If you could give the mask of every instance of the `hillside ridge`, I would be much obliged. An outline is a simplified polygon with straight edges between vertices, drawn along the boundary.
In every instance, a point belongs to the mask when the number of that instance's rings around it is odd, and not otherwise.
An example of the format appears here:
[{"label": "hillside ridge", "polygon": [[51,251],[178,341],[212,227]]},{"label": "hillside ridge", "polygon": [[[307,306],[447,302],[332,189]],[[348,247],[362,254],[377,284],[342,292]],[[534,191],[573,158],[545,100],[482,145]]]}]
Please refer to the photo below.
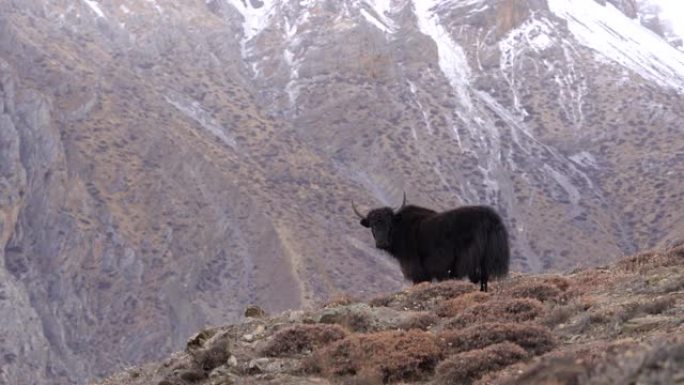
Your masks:
[{"label": "hillside ridge", "polygon": [[610,383],[679,384],[684,378],[684,244],[662,250],[645,252],[624,258],[612,265],[577,270],[564,274],[516,274],[492,284],[489,294],[477,291],[475,285],[459,280],[420,284],[363,302],[343,296],[320,306],[268,316],[257,306],[248,306],[243,323],[203,329],[189,339],[185,351],[175,353],[163,361],[125,370],[104,381],[99,385],[272,384],[363,384],[400,383],[431,384],[588,384]]}]

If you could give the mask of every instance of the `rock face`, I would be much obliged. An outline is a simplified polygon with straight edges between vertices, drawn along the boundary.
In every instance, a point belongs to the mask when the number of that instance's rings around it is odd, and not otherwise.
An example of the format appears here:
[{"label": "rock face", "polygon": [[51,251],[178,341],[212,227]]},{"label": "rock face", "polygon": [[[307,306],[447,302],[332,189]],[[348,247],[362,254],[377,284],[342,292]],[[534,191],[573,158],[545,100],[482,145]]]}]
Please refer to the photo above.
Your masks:
[{"label": "rock face", "polygon": [[[398,204],[404,189],[412,203],[443,209],[463,204],[485,203],[495,206],[507,220],[514,250],[513,271],[539,271],[599,263],[639,248],[675,241],[682,232],[683,172],[684,56],[622,14],[591,0],[468,1],[235,1],[11,0],[0,3],[0,315],[0,383],[80,384],[128,364],[158,358],[178,349],[197,329],[238,319],[248,304],[257,304],[270,314],[345,293],[364,297],[404,286],[398,266],[376,250],[348,207],[351,198],[367,207]],[[576,22],[578,9],[588,11],[583,26]]]}]

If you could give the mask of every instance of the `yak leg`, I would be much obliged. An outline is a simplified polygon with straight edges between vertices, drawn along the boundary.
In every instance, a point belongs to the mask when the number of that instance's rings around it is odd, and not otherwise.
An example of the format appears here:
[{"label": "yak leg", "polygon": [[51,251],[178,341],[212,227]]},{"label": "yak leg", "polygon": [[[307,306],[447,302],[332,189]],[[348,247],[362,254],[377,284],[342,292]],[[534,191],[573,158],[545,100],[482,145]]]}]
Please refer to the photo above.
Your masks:
[{"label": "yak leg", "polygon": [[484,256],[480,258],[481,265],[480,268],[480,280],[481,286],[480,291],[485,292],[487,292],[488,274],[488,273],[485,260],[486,256],[485,258]]}]

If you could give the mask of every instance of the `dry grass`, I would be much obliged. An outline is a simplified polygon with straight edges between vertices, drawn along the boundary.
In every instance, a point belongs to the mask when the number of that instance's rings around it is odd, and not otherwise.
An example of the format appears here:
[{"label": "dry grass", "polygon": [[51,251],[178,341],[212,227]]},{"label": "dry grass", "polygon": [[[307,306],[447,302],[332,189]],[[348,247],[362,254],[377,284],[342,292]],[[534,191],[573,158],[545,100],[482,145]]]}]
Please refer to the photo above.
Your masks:
[{"label": "dry grass", "polygon": [[447,327],[453,328],[466,326],[480,322],[520,322],[533,320],[543,313],[544,307],[539,301],[532,299],[513,299],[501,298],[474,305],[465,309],[458,315],[448,322]]},{"label": "dry grass", "polygon": [[372,319],[370,313],[356,309],[346,309],[349,311],[343,311],[335,313],[327,314],[321,317],[320,322],[327,324],[337,324],[352,332],[367,332],[371,331],[372,325]]},{"label": "dry grass", "polygon": [[464,294],[460,296],[450,299],[444,301],[439,304],[436,310],[437,315],[441,317],[453,317],[457,315],[467,308],[476,304],[480,304],[486,302],[491,298],[491,294],[478,291]]},{"label": "dry grass", "polygon": [[653,315],[662,313],[675,305],[675,298],[670,296],[664,296],[653,299],[645,300],[639,300],[621,305],[619,309],[615,313],[615,317],[618,322],[623,322],[632,318],[640,314],[649,314]]},{"label": "dry grass", "polygon": [[415,330],[409,331],[390,331],[367,334],[352,335],[317,351],[314,358],[310,363],[310,368],[315,370],[327,377],[355,377],[362,374],[366,377],[380,378],[383,383],[399,381],[413,381],[425,379],[432,374],[436,365],[442,358],[442,349],[433,334]]},{"label": "dry grass", "polygon": [[419,312],[406,320],[398,324],[397,327],[400,330],[412,330],[410,329],[428,330],[439,322],[439,317],[435,314],[431,312]]},{"label": "dry grass", "polygon": [[210,371],[226,363],[230,356],[229,343],[226,341],[222,341],[212,345],[212,346],[207,349],[197,352],[194,356],[195,361],[200,368],[205,371]]},{"label": "dry grass", "polygon": [[400,310],[432,310],[441,301],[452,298],[471,292],[475,291],[475,286],[470,283],[458,280],[450,280],[437,283],[430,283],[426,282],[415,285],[404,291],[392,295],[379,297],[373,299],[368,303],[372,306],[385,306]]},{"label": "dry grass", "polygon": [[447,350],[451,352],[456,353],[476,349],[481,349],[487,346],[508,341],[516,344],[522,347],[529,352],[536,355],[547,352],[555,347],[556,343],[555,338],[548,328],[534,324],[524,323],[506,323],[493,322],[473,326],[460,330],[451,330],[445,331],[439,334],[439,338],[448,346]]},{"label": "dry grass", "polygon": [[628,272],[639,272],[645,269],[649,269],[657,267],[664,267],[682,265],[684,262],[684,245],[680,245],[675,247],[671,248],[664,252],[651,251],[642,253],[625,258],[617,263],[616,267]]},{"label": "dry grass", "polygon": [[554,286],[560,290],[561,291],[567,291],[571,286],[571,281],[568,279],[564,277],[560,276],[548,276],[550,277],[545,277],[542,279],[543,283],[549,284]]},{"label": "dry grass", "polygon": [[343,328],[337,325],[330,324],[315,324],[311,325],[305,324],[300,324],[287,328],[276,333],[270,340],[261,352],[262,356],[269,356],[273,357],[280,356],[288,356],[311,352],[315,349],[346,337],[347,333]]},{"label": "dry grass", "polygon": [[[653,254],[627,262],[627,268],[598,268],[579,271],[568,276],[515,277],[499,282],[493,293],[481,293],[468,283],[459,281],[418,285],[376,301],[391,308],[374,308],[340,296],[318,312],[319,318],[302,318],[301,323],[317,319],[318,324],[302,323],[280,330],[278,326],[266,327],[257,343],[244,342],[243,336],[254,331],[254,324],[217,334],[217,330],[203,331],[189,340],[186,351],[155,371],[142,371],[136,379],[130,374],[110,383],[137,385],[166,381],[172,385],[211,382],[215,378],[236,378],[245,383],[284,384],[331,382],[346,385],[373,385],[385,383],[474,384],[567,384],[586,385],[622,383],[677,384],[684,376],[684,342],[657,344],[659,337],[681,335],[684,330],[681,293],[664,293],[662,288],[681,284],[682,270],[680,266],[662,267],[680,254]],[[245,365],[259,355],[264,364],[254,371],[245,370]],[[374,330],[393,328],[379,333]]]},{"label": "dry grass", "polygon": [[587,385],[610,384],[679,384],[684,377],[684,340],[680,337],[657,340],[649,344],[640,343],[633,340],[601,341],[578,347],[570,347],[566,350],[545,355],[536,363],[522,370],[511,371],[498,378],[488,377],[486,383],[507,385],[528,384],[566,384]]},{"label": "dry grass", "polygon": [[328,308],[341,306],[345,306],[361,302],[358,298],[345,294],[339,294],[334,296],[327,302],[321,307]]},{"label": "dry grass", "polygon": [[540,321],[541,324],[551,327],[563,324],[578,314],[585,312],[591,308],[594,302],[589,298],[585,297],[581,297],[571,301],[570,303],[557,305],[552,307],[545,312]]},{"label": "dry grass", "polygon": [[616,357],[600,362],[590,373],[589,383],[594,384],[679,384],[684,383],[684,339],[677,341],[659,342],[638,352],[626,351]]},{"label": "dry grass", "polygon": [[500,370],[502,368],[527,358],[528,354],[522,347],[510,342],[503,342],[481,349],[473,350],[455,355],[441,362],[436,369],[436,379],[435,383],[438,385],[467,385],[489,372]]},{"label": "dry grass", "polygon": [[535,299],[541,302],[552,301],[557,299],[561,293],[561,290],[557,288],[557,286],[547,283],[541,282],[531,282],[519,284],[510,290],[510,295],[515,298],[528,298]]}]

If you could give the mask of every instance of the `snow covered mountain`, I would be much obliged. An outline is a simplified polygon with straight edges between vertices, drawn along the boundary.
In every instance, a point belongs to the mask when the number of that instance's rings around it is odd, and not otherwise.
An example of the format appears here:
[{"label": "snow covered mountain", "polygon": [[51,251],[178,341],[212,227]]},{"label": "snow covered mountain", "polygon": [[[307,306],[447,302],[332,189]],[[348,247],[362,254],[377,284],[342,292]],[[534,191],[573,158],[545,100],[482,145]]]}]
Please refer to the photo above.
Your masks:
[{"label": "snow covered mountain", "polygon": [[373,248],[370,236],[358,223],[349,206],[350,199],[366,207],[398,204],[405,190],[410,202],[440,209],[481,202],[495,206],[504,216],[513,240],[513,271],[541,271],[604,263],[622,254],[678,240],[683,231],[684,147],[684,54],[640,23],[636,1],[550,0],[299,0],[100,0],[11,0],[0,3],[0,247],[0,383],[72,384],[103,375],[129,363],[158,358],[178,349],[189,335],[206,324],[222,324],[240,317],[246,303],[257,303],[271,311],[300,307],[342,292],[365,297],[405,286],[397,265]]},{"label": "snow covered mountain", "polygon": [[684,50],[684,3],[668,0],[638,0],[638,17],[642,25],[643,25],[664,38],[673,46],[680,50]]}]

